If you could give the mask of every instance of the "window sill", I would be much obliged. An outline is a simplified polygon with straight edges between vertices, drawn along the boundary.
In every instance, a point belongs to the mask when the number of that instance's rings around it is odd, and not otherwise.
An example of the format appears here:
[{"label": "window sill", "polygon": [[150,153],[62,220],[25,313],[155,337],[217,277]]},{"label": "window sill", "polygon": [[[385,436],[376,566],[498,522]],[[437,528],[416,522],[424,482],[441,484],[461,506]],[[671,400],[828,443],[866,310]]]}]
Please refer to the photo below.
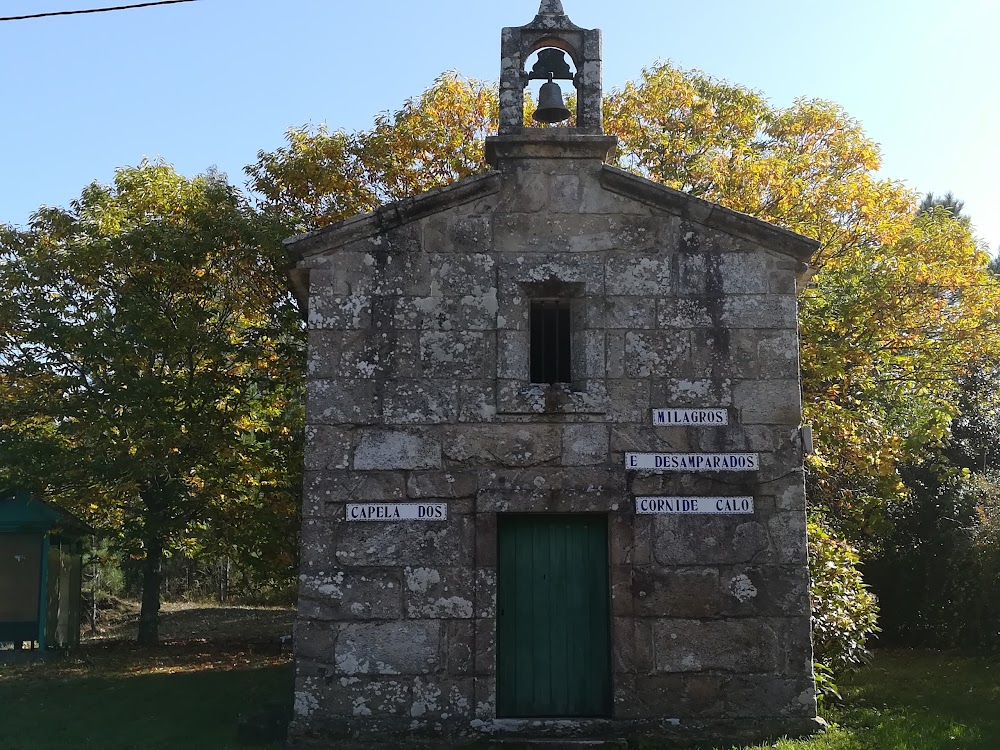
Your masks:
[{"label": "window sill", "polygon": [[523,381],[501,380],[498,385],[498,414],[605,414],[609,411],[610,401],[607,389],[603,381],[591,380],[577,383],[534,384]]}]

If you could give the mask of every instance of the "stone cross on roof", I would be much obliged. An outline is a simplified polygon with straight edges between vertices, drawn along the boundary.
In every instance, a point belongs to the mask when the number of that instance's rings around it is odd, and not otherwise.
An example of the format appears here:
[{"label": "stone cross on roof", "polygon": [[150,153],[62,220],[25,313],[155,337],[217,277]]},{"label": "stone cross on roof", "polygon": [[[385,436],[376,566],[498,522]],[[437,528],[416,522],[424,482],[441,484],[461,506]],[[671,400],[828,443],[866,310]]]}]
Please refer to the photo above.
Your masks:
[{"label": "stone cross on roof", "polygon": [[538,15],[551,15],[564,16],[565,14],[561,0],[541,0],[541,2]]}]

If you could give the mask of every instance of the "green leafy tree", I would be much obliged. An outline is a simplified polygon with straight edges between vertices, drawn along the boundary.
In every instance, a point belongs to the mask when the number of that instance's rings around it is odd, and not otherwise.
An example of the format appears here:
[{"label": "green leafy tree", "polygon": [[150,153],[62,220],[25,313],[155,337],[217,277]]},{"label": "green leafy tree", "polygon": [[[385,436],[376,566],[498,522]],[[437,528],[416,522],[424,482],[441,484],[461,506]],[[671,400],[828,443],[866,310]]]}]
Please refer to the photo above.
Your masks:
[{"label": "green leafy tree", "polygon": [[[620,138],[617,164],[653,180],[821,240],[813,280],[800,294],[805,418],[814,425],[818,450],[810,464],[810,497],[815,506],[827,509],[832,524],[857,543],[866,543],[885,522],[887,504],[904,500],[908,492],[897,469],[946,440],[961,379],[1000,352],[1000,286],[987,270],[988,256],[974,240],[969,224],[945,210],[918,214],[916,196],[899,183],[879,177],[879,148],[839,106],[822,100],[800,99],[787,108],[775,108],[755,91],[659,62],[633,82],[605,96],[605,129]],[[265,213],[293,215],[296,229],[311,229],[486,169],[481,139],[496,128],[496,95],[492,88],[448,74],[392,115],[381,115],[371,129],[350,134],[303,129],[289,131],[287,146],[261,155],[248,171]]]},{"label": "green leafy tree", "polygon": [[276,228],[255,218],[238,192],[216,173],[187,180],[162,162],[118,170],[113,186],[89,185],[69,209],[41,209],[24,232],[5,226],[0,231],[0,460],[10,480],[50,494],[106,529],[117,529],[127,550],[142,561],[142,599],[139,642],[156,643],[163,556],[235,535],[233,519],[269,513],[275,506],[293,506],[301,405],[301,327],[283,284],[283,258],[266,250],[276,247]]},{"label": "green leafy tree", "polygon": [[923,198],[918,208],[918,213],[925,214],[932,212],[935,208],[940,208],[946,211],[954,218],[960,220],[969,221],[968,217],[963,214],[964,205],[964,201],[958,199],[950,190],[942,196],[937,196],[932,192],[928,192]]},{"label": "green leafy tree", "polygon": [[[920,210],[916,195],[897,182],[880,177],[880,151],[858,123],[832,102],[804,98],[777,109],[755,91],[660,62],[605,98],[605,130],[619,137],[618,166],[680,190],[818,239],[823,245],[813,260],[814,278],[800,293],[805,420],[814,426],[818,451],[808,462],[809,497],[815,514],[828,528],[811,525],[813,544],[820,546],[837,575],[818,576],[813,590],[817,632],[830,668],[857,662],[874,627],[875,604],[856,571],[857,556],[845,538],[868,555],[892,525],[892,511],[910,500],[901,469],[929,456],[949,439],[963,380],[987,365],[1000,353],[1000,287],[954,196],[940,200],[943,210]],[[496,128],[496,96],[492,87],[447,74],[395,113],[380,116],[372,129],[351,133],[304,129],[289,130],[287,146],[261,154],[248,171],[263,213],[292,215],[297,230],[312,229],[487,169],[481,139]],[[851,628],[842,628],[843,618],[854,619]]]}]

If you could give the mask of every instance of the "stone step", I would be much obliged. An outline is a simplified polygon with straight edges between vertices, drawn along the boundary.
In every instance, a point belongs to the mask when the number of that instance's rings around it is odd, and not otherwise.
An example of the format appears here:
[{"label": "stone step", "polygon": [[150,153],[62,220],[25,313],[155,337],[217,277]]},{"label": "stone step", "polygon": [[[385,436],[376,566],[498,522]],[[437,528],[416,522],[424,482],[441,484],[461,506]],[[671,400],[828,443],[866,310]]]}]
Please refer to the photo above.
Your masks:
[{"label": "stone step", "polygon": [[627,750],[628,744],[625,739],[583,739],[561,738],[517,738],[513,739],[491,740],[487,746],[488,750]]}]

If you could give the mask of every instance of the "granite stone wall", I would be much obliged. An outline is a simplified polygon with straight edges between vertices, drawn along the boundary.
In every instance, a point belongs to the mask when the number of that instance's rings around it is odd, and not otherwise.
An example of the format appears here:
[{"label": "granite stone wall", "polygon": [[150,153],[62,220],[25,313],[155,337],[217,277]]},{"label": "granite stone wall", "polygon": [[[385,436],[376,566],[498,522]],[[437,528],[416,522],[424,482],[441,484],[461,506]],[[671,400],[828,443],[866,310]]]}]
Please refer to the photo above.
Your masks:
[{"label": "granite stone wall", "polygon": [[[557,149],[547,158],[501,158],[497,172],[295,242],[309,279],[308,422],[293,734],[301,741],[328,735],[386,740],[397,735],[471,738],[509,732],[611,734],[733,725],[796,731],[816,715],[811,663],[795,290],[802,264],[781,245],[797,241],[749,220]],[[498,513],[606,513],[610,540],[614,707],[607,721],[534,722],[496,718],[496,526]],[[530,300],[555,291],[573,301],[573,383],[533,385],[528,376]],[[625,452],[734,452],[759,452],[761,467],[755,472],[669,473],[625,471]],[[754,496],[753,515],[636,515],[634,497],[647,495]],[[447,522],[347,522],[346,505],[366,503],[447,502]],[[725,427],[653,427],[650,410],[665,407],[725,407],[731,424]]]}]

